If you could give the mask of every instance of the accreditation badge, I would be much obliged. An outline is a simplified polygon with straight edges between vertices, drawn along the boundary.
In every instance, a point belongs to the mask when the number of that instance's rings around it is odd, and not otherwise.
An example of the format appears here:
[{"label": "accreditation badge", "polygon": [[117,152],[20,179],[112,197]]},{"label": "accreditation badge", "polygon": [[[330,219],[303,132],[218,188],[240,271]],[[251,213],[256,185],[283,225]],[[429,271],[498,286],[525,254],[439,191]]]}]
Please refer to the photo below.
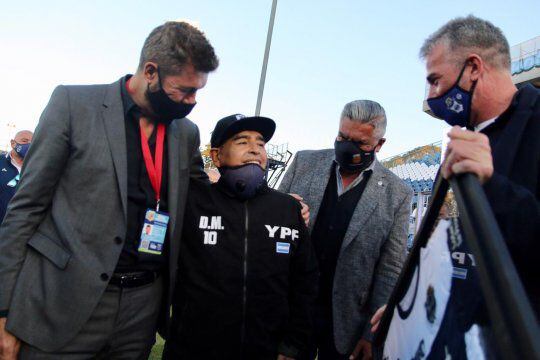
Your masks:
[{"label": "accreditation badge", "polygon": [[140,242],[138,250],[140,252],[148,253],[156,255],[162,255],[169,217],[167,213],[157,211],[153,209],[147,209],[140,238]]}]

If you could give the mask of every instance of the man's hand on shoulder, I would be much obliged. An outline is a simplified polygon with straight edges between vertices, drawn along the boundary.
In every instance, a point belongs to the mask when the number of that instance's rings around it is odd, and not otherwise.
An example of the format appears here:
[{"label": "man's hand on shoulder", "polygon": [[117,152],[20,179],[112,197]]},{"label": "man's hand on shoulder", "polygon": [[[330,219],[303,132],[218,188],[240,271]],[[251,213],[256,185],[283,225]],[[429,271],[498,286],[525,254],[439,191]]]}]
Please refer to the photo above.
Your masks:
[{"label": "man's hand on shoulder", "polygon": [[387,305],[385,304],[378,309],[373,316],[370,321],[371,326],[372,324],[371,332],[374,333],[378,330],[379,325],[382,318],[386,309]]},{"label": "man's hand on shoulder", "polygon": [[456,174],[467,173],[467,172],[475,174],[478,178],[481,184],[485,183],[493,176],[493,162],[490,145],[488,137],[484,134],[462,129],[456,126],[448,134],[450,141],[447,146],[446,157],[441,169],[443,176],[447,179]]},{"label": "man's hand on shoulder", "polygon": [[310,213],[309,206],[305,203],[303,202],[303,198],[299,195],[290,193],[289,195],[293,197],[300,202],[300,203],[302,207],[301,211],[302,217],[304,220],[306,227],[309,225],[310,217]]},{"label": "man's hand on shoulder", "polygon": [[0,360],[16,360],[20,347],[20,341],[14,336],[8,332],[5,328],[7,318],[0,318]]}]

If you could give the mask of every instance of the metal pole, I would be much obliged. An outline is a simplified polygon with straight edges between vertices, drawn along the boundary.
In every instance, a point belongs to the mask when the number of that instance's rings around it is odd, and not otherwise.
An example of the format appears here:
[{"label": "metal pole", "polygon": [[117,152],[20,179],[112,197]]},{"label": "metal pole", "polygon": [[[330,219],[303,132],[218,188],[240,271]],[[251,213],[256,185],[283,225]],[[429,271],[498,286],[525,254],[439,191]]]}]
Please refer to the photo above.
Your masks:
[{"label": "metal pole", "polygon": [[277,0],[273,0],[267,36],[266,45],[261,74],[259,86],[258,95],[255,113],[256,117],[260,115],[262,100],[264,89],[266,74],[269,55],[272,37],[275,16],[277,4]]},{"label": "metal pole", "polygon": [[477,266],[480,286],[482,290],[490,319],[496,348],[502,359],[540,359],[540,328],[537,320],[503,237],[482,187],[476,177],[471,174],[464,174],[455,177],[450,180],[459,209],[461,223],[463,227],[464,238],[474,255]]},{"label": "metal pole", "polygon": [[[450,179],[459,209],[464,238],[474,255],[477,265],[479,283],[482,291],[490,321],[490,326],[493,336],[494,345],[501,359],[540,359],[540,329],[534,313],[485,194],[477,178],[471,174],[463,174]],[[448,189],[449,183],[438,173],[427,213],[423,219],[413,247],[388,302],[387,309],[382,318],[373,343],[377,354],[382,353],[387,334],[396,304],[404,297],[410,283],[420,255],[420,248],[424,247],[428,241]]]}]

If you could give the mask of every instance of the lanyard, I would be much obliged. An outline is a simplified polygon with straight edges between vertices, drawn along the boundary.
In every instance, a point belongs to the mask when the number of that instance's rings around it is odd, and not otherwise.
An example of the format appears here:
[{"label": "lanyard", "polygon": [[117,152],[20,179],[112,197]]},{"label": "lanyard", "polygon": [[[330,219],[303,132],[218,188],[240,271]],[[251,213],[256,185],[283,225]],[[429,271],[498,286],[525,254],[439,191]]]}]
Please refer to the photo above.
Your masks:
[{"label": "lanyard", "polygon": [[155,162],[152,158],[147,139],[142,128],[140,128],[141,142],[144,160],[149,178],[152,186],[155,192],[156,200],[156,211],[159,211],[161,183],[162,177],[163,154],[165,131],[165,125],[160,123],[157,129],[157,135],[155,153]]}]

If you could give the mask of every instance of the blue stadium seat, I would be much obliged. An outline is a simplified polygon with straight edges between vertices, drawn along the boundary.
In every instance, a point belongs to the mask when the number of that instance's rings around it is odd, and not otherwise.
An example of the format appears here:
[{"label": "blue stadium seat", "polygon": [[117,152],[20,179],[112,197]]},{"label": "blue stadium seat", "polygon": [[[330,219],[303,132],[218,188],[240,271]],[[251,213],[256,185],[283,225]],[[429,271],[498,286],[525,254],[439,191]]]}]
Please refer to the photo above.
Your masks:
[{"label": "blue stadium seat", "polygon": [[523,71],[522,67],[522,63],[521,59],[519,60],[513,61],[511,64],[511,74],[513,75],[521,73]]},{"label": "blue stadium seat", "polygon": [[532,69],[535,65],[535,58],[534,54],[523,59],[523,66],[522,66],[524,71],[528,71]]},{"label": "blue stadium seat", "polygon": [[428,153],[421,156],[421,158],[413,160],[409,162],[395,166],[390,170],[393,172],[399,177],[412,189],[414,194],[417,194],[421,192],[431,191],[433,185],[433,181],[439,167],[441,157],[440,153]]}]

